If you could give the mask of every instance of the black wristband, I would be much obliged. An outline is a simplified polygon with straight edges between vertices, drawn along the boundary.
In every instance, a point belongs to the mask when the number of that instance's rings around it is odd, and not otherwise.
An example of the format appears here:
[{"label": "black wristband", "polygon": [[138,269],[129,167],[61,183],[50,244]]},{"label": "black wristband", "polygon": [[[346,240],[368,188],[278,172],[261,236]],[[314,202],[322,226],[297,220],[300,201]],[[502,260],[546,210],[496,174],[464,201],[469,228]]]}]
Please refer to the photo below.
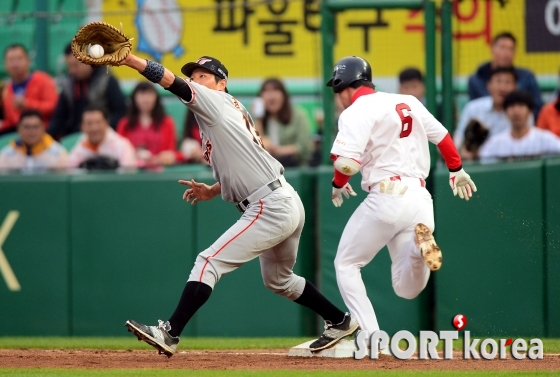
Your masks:
[{"label": "black wristband", "polygon": [[147,65],[145,69],[141,74],[145,77],[150,81],[157,84],[161,81],[164,75],[164,67],[160,64],[156,62],[152,61],[146,59]]},{"label": "black wristband", "polygon": [[457,172],[463,169],[461,164],[458,168],[453,169],[449,169],[450,172]]},{"label": "black wristband", "polygon": [[332,182],[332,186],[335,188],[339,189],[343,187],[343,186],[340,187],[335,184],[334,179]]}]

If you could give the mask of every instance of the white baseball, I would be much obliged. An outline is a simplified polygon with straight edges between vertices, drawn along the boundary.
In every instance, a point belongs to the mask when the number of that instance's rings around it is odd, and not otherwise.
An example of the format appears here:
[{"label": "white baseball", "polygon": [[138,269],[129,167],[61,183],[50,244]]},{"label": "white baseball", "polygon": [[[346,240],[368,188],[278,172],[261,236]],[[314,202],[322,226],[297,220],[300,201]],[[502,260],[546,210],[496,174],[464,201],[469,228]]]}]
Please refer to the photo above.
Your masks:
[{"label": "white baseball", "polygon": [[104,50],[102,46],[98,44],[95,44],[90,47],[89,55],[93,58],[97,59],[103,57],[104,55]]}]

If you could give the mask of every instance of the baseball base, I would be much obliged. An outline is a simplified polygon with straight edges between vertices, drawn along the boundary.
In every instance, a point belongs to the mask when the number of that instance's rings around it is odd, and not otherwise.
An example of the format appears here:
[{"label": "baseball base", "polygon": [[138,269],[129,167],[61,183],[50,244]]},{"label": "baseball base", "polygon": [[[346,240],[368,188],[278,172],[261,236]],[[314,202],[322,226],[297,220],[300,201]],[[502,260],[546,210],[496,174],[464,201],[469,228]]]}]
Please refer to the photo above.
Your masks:
[{"label": "baseball base", "polygon": [[316,352],[312,352],[309,348],[309,346],[314,340],[309,341],[299,345],[291,348],[288,353],[288,356],[303,357],[315,357],[338,358],[354,358],[354,351],[356,351],[356,347],[353,341],[343,339],[332,347]]}]

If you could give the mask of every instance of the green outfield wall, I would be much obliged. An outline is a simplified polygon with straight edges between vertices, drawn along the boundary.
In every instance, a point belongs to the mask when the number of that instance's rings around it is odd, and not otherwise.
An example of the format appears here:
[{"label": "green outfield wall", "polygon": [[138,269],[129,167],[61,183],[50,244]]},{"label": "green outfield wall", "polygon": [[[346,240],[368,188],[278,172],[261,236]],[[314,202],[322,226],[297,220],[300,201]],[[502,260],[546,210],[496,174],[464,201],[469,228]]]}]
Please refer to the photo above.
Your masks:
[{"label": "green outfield wall", "polygon": [[[0,335],[126,335],[123,323],[130,318],[149,323],[168,318],[175,308],[197,253],[207,247],[240,216],[235,207],[217,198],[193,207],[180,199],[184,188],[176,183],[179,178],[213,182],[210,169],[202,167],[180,167],[161,173],[67,175],[0,176]],[[452,196],[446,169],[439,169],[433,174],[436,236],[443,251],[443,269],[432,275],[428,288],[417,298],[408,300],[396,297],[391,285],[389,254],[385,249],[361,272],[382,328],[392,334],[398,330],[451,329],[451,317],[460,313],[468,317],[467,328],[478,336],[560,336],[560,201],[557,188],[560,184],[560,160],[544,160],[503,165],[469,166],[468,170],[480,190],[468,204]],[[321,323],[310,311],[269,292],[262,283],[258,260],[253,260],[235,272],[223,277],[208,302],[185,329],[186,336],[292,336],[317,334]],[[285,175],[301,196],[306,210],[306,221],[295,272],[316,283],[331,300],[344,306],[336,283],[333,263],[339,239],[348,219],[364,197],[357,175],[351,181],[359,195],[335,209],[330,200],[331,167],[315,169],[288,170]]]},{"label": "green outfield wall", "polygon": [[[70,277],[70,183],[66,176],[30,176],[0,177],[0,215],[1,229],[5,239],[0,248],[8,266],[0,266],[0,335],[69,335],[71,330],[70,295],[71,290]],[[6,267],[13,272],[17,284],[8,285]],[[10,227],[9,220],[10,214],[17,217]]]},{"label": "green outfield wall", "polygon": [[546,253],[543,246],[545,230],[544,218],[546,205],[544,181],[545,169],[540,161],[495,166],[491,165],[471,167],[469,172],[479,191],[470,202],[460,201],[453,197],[448,186],[448,173],[439,170],[435,175],[436,187],[435,197],[436,235],[439,244],[444,252],[444,267],[438,272],[436,281],[437,329],[453,329],[451,321],[454,315],[461,313],[467,316],[469,322],[467,326],[475,335],[518,336],[544,336],[546,332]]},{"label": "green outfield wall", "polygon": [[545,178],[544,182],[545,192],[545,200],[546,206],[544,206],[545,214],[544,220],[545,228],[544,238],[545,246],[544,250],[545,254],[545,279],[544,284],[547,295],[545,305],[546,318],[545,321],[548,336],[560,337],[560,189],[560,160],[551,160],[546,162],[545,167]]}]

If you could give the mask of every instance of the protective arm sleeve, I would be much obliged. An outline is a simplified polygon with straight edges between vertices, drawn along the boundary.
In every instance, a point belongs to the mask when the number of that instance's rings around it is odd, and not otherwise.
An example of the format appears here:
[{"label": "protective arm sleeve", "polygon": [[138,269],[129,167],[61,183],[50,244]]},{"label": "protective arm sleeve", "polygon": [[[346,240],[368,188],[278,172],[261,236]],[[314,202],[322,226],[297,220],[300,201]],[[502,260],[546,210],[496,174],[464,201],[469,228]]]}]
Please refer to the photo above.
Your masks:
[{"label": "protective arm sleeve", "polygon": [[462,163],[461,158],[457,150],[449,133],[448,132],[444,138],[437,146],[450,172],[456,172],[462,169]]},{"label": "protective arm sleeve", "polygon": [[360,162],[354,159],[350,159],[346,157],[331,155],[331,158],[334,162],[334,171],[333,186],[337,188],[341,188],[349,182],[351,176],[359,172],[360,168]]},{"label": "protective arm sleeve", "polygon": [[181,99],[186,103],[190,103],[192,100],[192,93],[191,86],[186,83],[188,82],[176,76],[171,86],[164,89],[169,91]]}]

